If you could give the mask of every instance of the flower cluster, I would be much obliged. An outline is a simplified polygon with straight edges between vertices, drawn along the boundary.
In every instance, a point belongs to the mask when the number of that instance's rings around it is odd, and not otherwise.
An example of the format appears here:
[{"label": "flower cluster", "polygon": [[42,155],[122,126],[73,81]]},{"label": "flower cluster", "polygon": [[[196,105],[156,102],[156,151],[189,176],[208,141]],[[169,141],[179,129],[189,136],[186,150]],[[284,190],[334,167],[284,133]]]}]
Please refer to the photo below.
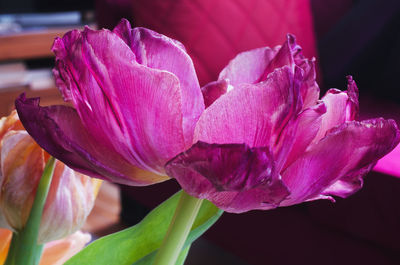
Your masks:
[{"label": "flower cluster", "polygon": [[75,30],[56,40],[53,47],[56,58],[55,76],[57,84],[65,100],[71,102],[75,108],[62,106],[40,107],[38,99],[26,99],[23,95],[15,101],[18,112],[26,129],[45,150],[71,167],[88,175],[130,185],[147,185],[166,180],[170,177],[175,178],[186,192],[195,197],[208,199],[223,210],[237,213],[255,209],[269,209],[337,195],[347,197],[362,186],[362,176],[372,169],[377,160],[392,150],[399,143],[399,130],[393,120],[376,119],[356,122],[358,111],[358,89],[352,78],[348,77],[347,91],[330,90],[320,99],[313,60],[305,59],[293,36],[289,35],[283,45],[273,48],[264,47],[239,54],[220,73],[218,80],[200,88],[191,59],[181,43],[144,28],[132,28],[124,19],[113,31],[103,30],[95,31],[87,28],[83,31]]}]

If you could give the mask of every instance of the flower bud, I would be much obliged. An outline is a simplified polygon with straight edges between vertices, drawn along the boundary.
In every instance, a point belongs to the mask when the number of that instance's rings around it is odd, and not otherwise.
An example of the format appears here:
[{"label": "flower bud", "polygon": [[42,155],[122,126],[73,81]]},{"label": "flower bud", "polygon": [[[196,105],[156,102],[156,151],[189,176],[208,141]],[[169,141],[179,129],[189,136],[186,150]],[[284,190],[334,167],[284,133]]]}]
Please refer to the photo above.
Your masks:
[{"label": "flower bud", "polygon": [[[50,156],[20,127],[17,115],[13,112],[9,117],[1,119],[0,128],[0,207],[9,226],[16,231],[23,229],[29,216],[33,203],[38,185],[46,163]],[[93,206],[101,181],[76,172],[69,168],[59,161],[56,161],[54,173],[43,212],[38,238],[39,244],[65,237],[79,229],[84,223]]]}]

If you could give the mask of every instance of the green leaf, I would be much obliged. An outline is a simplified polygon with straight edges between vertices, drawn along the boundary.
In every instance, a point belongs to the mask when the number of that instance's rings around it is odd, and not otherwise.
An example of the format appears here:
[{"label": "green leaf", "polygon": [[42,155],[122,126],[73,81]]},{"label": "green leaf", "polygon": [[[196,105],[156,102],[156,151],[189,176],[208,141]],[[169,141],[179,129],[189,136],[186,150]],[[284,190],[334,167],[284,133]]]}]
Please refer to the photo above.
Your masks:
[{"label": "green leaf", "polygon": [[[133,265],[148,265],[153,264],[154,261],[156,256],[157,250],[152,252],[143,258],[132,264]],[[187,256],[191,245],[188,246],[182,250],[177,260],[175,265],[183,265]],[[187,240],[186,242],[188,242]]]},{"label": "green leaf", "polygon": [[[101,238],[93,242],[65,263],[65,265],[114,265],[112,264],[121,265],[149,265],[154,258],[157,250],[161,244],[170,223],[179,199],[181,192],[178,192],[149,213],[139,224],[129,228]],[[183,264],[191,243],[199,237],[210,227],[216,222],[223,212],[208,201],[204,200],[188,237],[178,260],[177,264]]]}]

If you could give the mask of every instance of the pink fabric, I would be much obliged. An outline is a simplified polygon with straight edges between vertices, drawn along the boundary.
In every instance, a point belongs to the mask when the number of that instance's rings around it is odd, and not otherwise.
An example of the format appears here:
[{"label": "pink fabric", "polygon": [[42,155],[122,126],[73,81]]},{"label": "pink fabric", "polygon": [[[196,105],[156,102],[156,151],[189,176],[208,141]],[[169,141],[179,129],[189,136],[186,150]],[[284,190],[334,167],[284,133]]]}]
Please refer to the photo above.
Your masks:
[{"label": "pink fabric", "polygon": [[374,171],[381,172],[390,175],[398,177],[400,177],[400,146],[397,146],[393,151],[378,161],[378,162],[374,168]]},{"label": "pink fabric", "polygon": [[316,55],[315,41],[309,0],[236,0],[230,1],[216,0],[137,0],[132,2],[132,14],[134,26],[144,26],[178,40],[184,44],[189,54],[193,59],[200,83],[203,85],[208,82],[216,80],[219,73],[228,62],[239,52],[263,46],[273,46],[283,43],[288,32],[294,34],[302,45],[304,56],[310,58]]}]

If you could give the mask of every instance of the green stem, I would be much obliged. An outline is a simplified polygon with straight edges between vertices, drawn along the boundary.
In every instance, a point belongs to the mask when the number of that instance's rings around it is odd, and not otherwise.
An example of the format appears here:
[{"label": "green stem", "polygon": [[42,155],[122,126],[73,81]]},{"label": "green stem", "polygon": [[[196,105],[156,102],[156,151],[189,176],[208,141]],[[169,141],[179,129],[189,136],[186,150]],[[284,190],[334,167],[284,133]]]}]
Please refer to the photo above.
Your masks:
[{"label": "green stem", "polygon": [[18,246],[19,238],[18,234],[15,232],[13,232],[12,236],[12,240],[10,246],[5,263],[4,265],[13,265],[15,262],[15,258]]},{"label": "green stem", "polygon": [[12,243],[11,249],[15,248],[14,253],[13,263],[5,263],[8,265],[35,265],[39,263],[41,255],[43,249],[43,245],[39,245],[37,242],[43,210],[53,175],[55,164],[55,159],[51,156],[46,164],[46,165],[39,183],[29,217],[25,226],[18,234],[15,247],[14,239]]},{"label": "green stem", "polygon": [[177,259],[180,253],[200,208],[203,199],[199,199],[192,197],[182,190],[182,194],[177,206],[176,210],[163,242],[158,251],[153,265],[175,265]]}]

